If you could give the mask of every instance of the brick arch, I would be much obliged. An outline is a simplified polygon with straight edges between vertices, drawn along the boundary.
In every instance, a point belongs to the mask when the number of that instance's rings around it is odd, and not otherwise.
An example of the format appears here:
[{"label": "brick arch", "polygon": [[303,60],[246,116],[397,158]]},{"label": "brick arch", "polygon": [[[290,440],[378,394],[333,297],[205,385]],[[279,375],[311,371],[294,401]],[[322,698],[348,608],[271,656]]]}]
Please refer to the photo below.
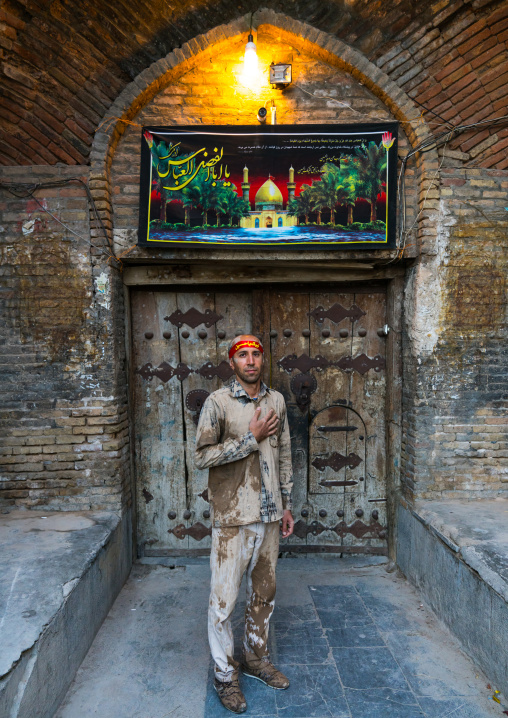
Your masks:
[{"label": "brick arch", "polygon": [[[112,209],[110,180],[109,175],[113,157],[119,141],[129,123],[133,121],[138,112],[169,84],[211,56],[218,54],[231,40],[248,33],[250,16],[246,16],[231,23],[219,26],[205,34],[196,37],[153,64],[138,75],[123,91],[109,109],[95,135],[90,156],[91,164],[90,188],[95,199],[99,202],[103,219],[108,227],[112,226]],[[258,29],[263,26],[269,26],[277,30],[283,41],[298,49],[303,47],[317,58],[338,69],[348,73],[365,86],[385,104],[395,118],[404,124],[404,130],[412,147],[433,136],[420,111],[404,91],[361,53],[335,37],[275,11],[264,9],[253,14],[253,26]],[[437,167],[437,151],[431,150],[418,158],[422,187]]]},{"label": "brick arch", "polygon": [[[153,63],[191,38],[238,17],[238,4],[233,0],[194,0],[176,0],[169,5],[163,0],[153,0],[148,4],[112,5],[105,0],[70,1],[32,4],[8,2],[2,8],[5,59],[0,72],[0,165],[88,164],[94,133],[102,117],[127,84]],[[503,0],[443,0],[433,3],[394,0],[353,2],[349,0],[299,0],[286,10],[295,19],[334,36],[349,44],[388,74],[397,85],[423,105],[428,124],[438,133],[445,123],[460,125],[506,113],[508,62],[508,4]],[[458,134],[447,146],[463,153],[457,158],[473,167],[507,168],[508,128],[498,125]],[[279,0],[265,0],[265,6],[280,11]],[[253,0],[243,3],[244,12],[257,8]]]}]

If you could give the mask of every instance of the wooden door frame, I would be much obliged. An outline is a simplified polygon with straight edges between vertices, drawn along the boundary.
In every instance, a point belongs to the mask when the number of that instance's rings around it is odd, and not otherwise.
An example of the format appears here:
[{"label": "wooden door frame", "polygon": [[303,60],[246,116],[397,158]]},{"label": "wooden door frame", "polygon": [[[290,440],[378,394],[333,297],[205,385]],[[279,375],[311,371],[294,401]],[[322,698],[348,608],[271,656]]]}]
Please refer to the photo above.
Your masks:
[{"label": "wooden door frame", "polygon": [[332,262],[322,266],[305,268],[296,263],[292,266],[279,267],[269,266],[235,266],[234,272],[226,263],[211,263],[207,265],[179,265],[129,266],[124,269],[126,339],[129,385],[129,411],[131,458],[131,494],[133,498],[133,540],[135,544],[137,535],[136,474],[134,455],[134,419],[132,350],[131,289],[141,289],[156,291],[203,291],[204,286],[224,289],[228,286],[249,285],[254,290],[265,285],[317,285],[321,288],[324,284],[342,291],[345,285],[365,285],[372,282],[382,282],[386,285],[388,333],[386,347],[386,395],[385,408],[387,463],[387,492],[388,554],[391,559],[395,557],[396,533],[395,511],[400,482],[402,394],[402,340],[403,298],[405,267],[400,265],[375,268],[371,265],[360,265],[355,262],[334,267]]}]

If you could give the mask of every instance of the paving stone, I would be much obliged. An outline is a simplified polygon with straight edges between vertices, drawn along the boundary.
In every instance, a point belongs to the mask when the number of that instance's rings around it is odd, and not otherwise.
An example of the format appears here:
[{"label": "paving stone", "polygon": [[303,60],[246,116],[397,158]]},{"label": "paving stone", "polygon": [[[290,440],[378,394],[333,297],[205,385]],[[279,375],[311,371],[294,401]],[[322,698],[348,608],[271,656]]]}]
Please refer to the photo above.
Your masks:
[{"label": "paving stone", "polygon": [[[263,718],[471,718],[500,718],[503,710],[490,699],[489,682],[460,650],[456,641],[428,609],[422,610],[420,597],[406,581],[386,572],[382,566],[363,567],[361,578],[348,569],[349,561],[342,559],[330,562],[319,559],[282,561],[278,574],[279,592],[271,624],[269,646],[272,662],[288,676],[292,684],[287,691],[276,691],[255,680],[241,678],[248,705],[247,715]],[[132,716],[141,718],[225,718],[231,714],[222,707],[213,687],[213,673],[207,644],[206,625],[209,565],[190,563],[175,572],[144,559],[149,565],[137,565],[96,638],[56,718],[114,718]],[[243,591],[233,614],[235,657],[240,658],[245,604]],[[388,617],[405,617],[412,630],[384,630],[380,625]],[[349,616],[353,598],[356,612],[363,604],[364,614]],[[343,597],[340,607],[329,607],[334,595]],[[368,612],[364,603],[376,602],[382,609]],[[323,605],[316,611],[315,603]]]},{"label": "paving stone", "polygon": [[425,715],[411,691],[395,690],[391,688],[377,688],[373,690],[362,690],[346,689],[346,698],[354,718],[420,718]]},{"label": "paving stone", "polygon": [[416,632],[406,633],[399,631],[384,633],[386,642],[405,676],[416,695],[424,695],[436,698],[442,697],[474,695],[478,693],[478,688],[464,677],[465,658],[459,655],[451,655],[447,646],[443,645],[441,652],[441,661],[436,661],[435,644],[430,636],[414,634]]},{"label": "paving stone", "polygon": [[276,701],[279,717],[294,718],[350,718],[350,714],[335,665],[321,666],[280,664],[279,668],[287,675],[291,682],[290,688],[285,691],[276,691]]},{"label": "paving stone", "polygon": [[290,626],[280,627],[276,625],[270,627],[270,632],[274,634],[278,642],[286,642],[306,644],[317,644],[326,640],[326,636],[320,622],[316,621],[303,626]]},{"label": "paving stone", "polygon": [[326,637],[331,647],[357,647],[376,646],[385,646],[385,643],[375,625],[367,625],[361,626],[326,629]]},{"label": "paving stone", "polygon": [[348,688],[368,689],[382,687],[389,687],[402,690],[409,690],[409,686],[400,668],[388,648],[384,647],[334,647],[332,650],[342,682]]},{"label": "paving stone", "polygon": [[297,636],[292,637],[285,637],[279,641],[275,640],[275,644],[271,648],[273,663],[284,663],[288,665],[301,664],[325,664],[331,661],[330,649],[326,638],[315,638],[311,641],[307,642]]},{"label": "paving stone", "polygon": [[373,594],[370,589],[363,584],[358,584],[358,591],[361,596],[365,609],[372,617],[378,627],[382,630],[410,630],[414,626],[399,605],[390,602],[378,595]]},{"label": "paving stone", "polygon": [[373,624],[373,620],[364,607],[359,609],[355,614],[349,614],[345,611],[342,611],[338,609],[318,609],[318,616],[324,628],[332,628],[359,627]]},{"label": "paving stone", "polygon": [[310,622],[317,622],[318,618],[317,613],[311,605],[287,607],[285,606],[281,607],[276,605],[271,621],[272,626],[279,627],[286,626],[293,626],[306,625]]},{"label": "paving stone", "polygon": [[[420,697],[418,701],[427,718],[456,718],[491,718],[493,714],[491,711],[486,711],[479,706],[477,702],[468,698],[458,697],[452,697],[440,699],[426,697]],[[502,710],[499,708],[499,714],[502,715]]]},{"label": "paving stone", "polygon": [[342,608],[346,609],[351,603],[354,605],[360,601],[358,593],[354,587],[350,586],[338,586],[334,585],[326,586],[321,586],[309,585],[310,594],[316,608],[327,609]]}]

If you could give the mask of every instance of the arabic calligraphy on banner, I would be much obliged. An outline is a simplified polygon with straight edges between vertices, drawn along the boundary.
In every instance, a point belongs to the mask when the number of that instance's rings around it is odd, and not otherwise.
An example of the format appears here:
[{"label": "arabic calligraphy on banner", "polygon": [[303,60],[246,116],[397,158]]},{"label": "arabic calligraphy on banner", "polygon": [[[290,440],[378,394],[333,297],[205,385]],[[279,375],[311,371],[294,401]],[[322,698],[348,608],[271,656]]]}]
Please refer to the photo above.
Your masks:
[{"label": "arabic calligraphy on banner", "polygon": [[397,123],[382,123],[346,125],[224,126],[146,126],[141,129],[141,153],[139,219],[139,245],[182,248],[226,247],[275,249],[393,249],[396,245]]},{"label": "arabic calligraphy on banner", "polygon": [[[226,188],[232,184],[227,180],[230,176],[227,165],[221,165],[217,168],[223,157],[223,147],[219,150],[216,146],[213,150],[214,155],[209,158],[210,153],[205,146],[185,157],[178,157],[180,142],[169,146],[167,154],[158,157],[156,168],[157,173],[162,182],[163,189],[176,192],[184,189],[201,172],[206,173],[205,181],[212,181],[212,186],[216,186],[217,181],[224,180],[223,184]],[[144,136],[151,150],[153,146],[153,137],[150,132],[145,131]]]}]

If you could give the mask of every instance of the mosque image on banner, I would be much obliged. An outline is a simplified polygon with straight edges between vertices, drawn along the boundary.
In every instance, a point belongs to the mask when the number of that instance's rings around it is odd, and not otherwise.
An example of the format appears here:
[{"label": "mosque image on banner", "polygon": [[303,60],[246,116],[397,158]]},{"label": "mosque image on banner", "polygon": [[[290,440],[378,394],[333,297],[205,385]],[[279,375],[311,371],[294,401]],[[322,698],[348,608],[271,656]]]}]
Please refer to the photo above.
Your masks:
[{"label": "mosque image on banner", "polygon": [[331,126],[270,126],[263,128],[248,126],[220,127],[147,127],[142,133],[139,246],[199,247],[231,246],[241,248],[261,247],[268,249],[317,249],[322,248],[359,249],[394,248],[395,242],[397,135],[398,124],[393,123]]}]

